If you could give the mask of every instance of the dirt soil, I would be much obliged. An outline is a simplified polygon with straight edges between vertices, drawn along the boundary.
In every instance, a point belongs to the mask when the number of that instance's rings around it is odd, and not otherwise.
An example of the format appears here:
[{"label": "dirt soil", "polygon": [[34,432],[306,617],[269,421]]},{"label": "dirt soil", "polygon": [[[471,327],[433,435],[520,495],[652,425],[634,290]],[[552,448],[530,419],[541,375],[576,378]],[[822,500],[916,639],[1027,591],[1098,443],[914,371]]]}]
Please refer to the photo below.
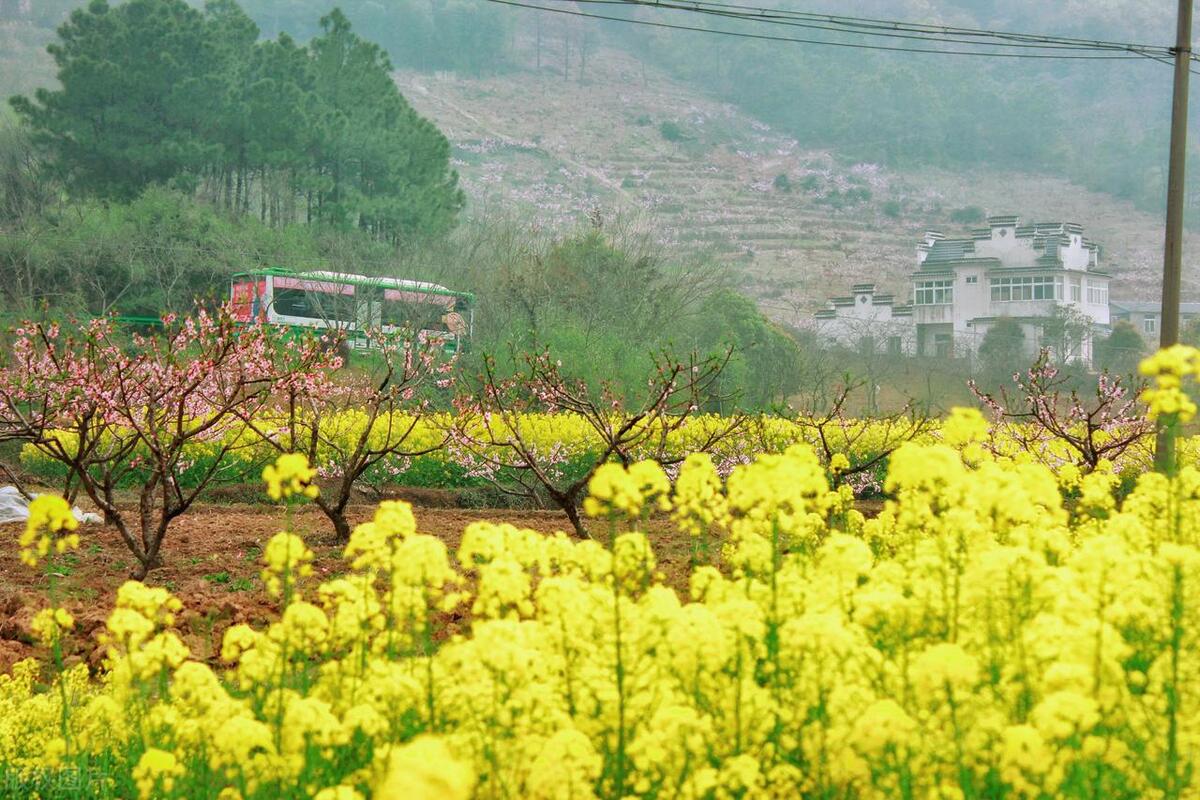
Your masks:
[{"label": "dirt soil", "polygon": [[[264,592],[259,576],[261,551],[267,540],[281,529],[282,515],[278,509],[252,504],[200,505],[173,523],[163,547],[164,565],[152,572],[145,582],[168,587],[185,605],[176,627],[197,658],[216,660],[225,628],[237,623],[263,624],[277,616],[277,604]],[[76,619],[76,629],[66,647],[69,664],[81,660],[98,667],[104,652],[97,639],[119,585],[131,577],[135,563],[114,528],[95,524],[80,526],[81,548],[64,560],[56,580],[58,595]],[[0,541],[9,540],[10,546],[0,547],[0,674],[23,657],[41,655],[28,626],[36,612],[47,605],[47,576],[20,563],[15,542],[24,526],[14,523],[0,525]],[[415,508],[420,532],[441,537],[452,553],[457,549],[464,527],[477,520],[496,520],[547,533],[571,528],[562,512],[501,509],[467,509],[438,507],[438,498],[426,498],[431,503]],[[333,540],[332,528],[318,510],[309,507],[297,514],[294,526],[315,553],[313,582],[326,579],[345,570],[340,547]],[[690,542],[664,525],[651,523],[652,539],[665,580],[679,588],[686,587]],[[351,524],[370,519],[374,506],[365,504],[350,509]]]}]

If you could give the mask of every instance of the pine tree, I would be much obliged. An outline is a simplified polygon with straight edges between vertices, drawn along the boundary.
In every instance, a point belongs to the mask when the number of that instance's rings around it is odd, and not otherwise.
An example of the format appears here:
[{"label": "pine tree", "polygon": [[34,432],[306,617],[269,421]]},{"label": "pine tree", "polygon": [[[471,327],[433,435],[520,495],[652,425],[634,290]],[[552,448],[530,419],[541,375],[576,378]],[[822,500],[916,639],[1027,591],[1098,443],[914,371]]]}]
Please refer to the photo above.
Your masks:
[{"label": "pine tree", "polygon": [[449,143],[436,127],[416,113],[398,91],[386,52],[352,32],[349,19],[338,9],[321,19],[322,34],[303,49],[284,33],[275,41],[258,42],[259,28],[234,0],[208,0],[201,14],[181,0],[133,0],[112,8],[103,0],[94,0],[59,28],[59,41],[50,48],[58,64],[61,90],[39,90],[35,99],[17,98],[12,102],[50,152],[68,187],[78,194],[129,200],[153,184],[170,184],[189,191],[199,185],[207,198],[234,215],[254,214],[273,225],[304,221],[366,231],[378,239],[398,243],[451,228],[465,201],[449,162]]},{"label": "pine tree", "polygon": [[253,173],[251,147],[253,133],[247,100],[247,83],[252,80],[250,61],[259,32],[258,28],[233,0],[207,0],[204,10],[207,37],[219,55],[220,70],[211,88],[219,103],[216,122],[216,135],[220,145],[220,151],[215,162],[209,166],[208,173],[218,186],[216,197],[223,206],[237,213],[246,209],[250,192],[250,178]]},{"label": "pine tree", "polygon": [[38,89],[34,99],[15,97],[12,105],[29,122],[40,142],[48,146],[55,164],[72,190],[104,197],[129,199],[150,183],[175,181],[187,188],[190,174],[212,157],[214,125],[219,101],[210,88],[220,70],[219,55],[208,39],[202,15],[180,0],[132,0],[114,8],[102,0],[93,0],[86,8],[76,10],[58,30],[58,41],[47,48],[58,65],[61,89]]},{"label": "pine tree", "polygon": [[317,165],[323,179],[316,194],[316,214],[322,221],[341,226],[357,226],[378,237],[399,243],[414,236],[438,233],[450,226],[465,201],[455,174],[449,167],[449,144],[437,128],[416,113],[398,91],[391,76],[392,67],[383,49],[354,35],[347,17],[338,9],[320,20],[324,33],[310,42],[316,90],[320,105],[320,154]]}]

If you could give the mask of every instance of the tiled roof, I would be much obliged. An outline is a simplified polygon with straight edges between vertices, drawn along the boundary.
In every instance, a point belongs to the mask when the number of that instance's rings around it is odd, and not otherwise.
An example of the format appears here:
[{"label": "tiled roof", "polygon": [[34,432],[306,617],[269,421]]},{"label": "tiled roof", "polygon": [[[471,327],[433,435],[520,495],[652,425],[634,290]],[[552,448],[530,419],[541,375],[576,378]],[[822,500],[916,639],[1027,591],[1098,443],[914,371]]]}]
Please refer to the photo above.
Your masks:
[{"label": "tiled roof", "polygon": [[929,250],[925,260],[924,264],[939,263],[945,263],[963,260],[974,255],[975,249],[974,241],[970,239],[943,239],[935,242]]},{"label": "tiled roof", "polygon": [[[1161,313],[1161,301],[1112,300],[1110,304],[1113,314],[1130,313]],[[1200,314],[1200,303],[1192,302],[1182,302],[1180,306],[1181,313],[1194,314]]]},{"label": "tiled roof", "polygon": [[[922,239],[917,248],[926,255],[920,270],[927,271],[943,269],[955,263],[977,258],[975,242],[992,239],[992,229],[998,227],[1015,227],[1015,237],[1026,240],[1033,239],[1030,243],[1035,251],[1041,251],[1035,265],[1042,268],[1060,267],[1062,263],[1058,248],[1071,245],[1073,235],[1082,235],[1082,226],[1072,222],[1036,222],[1020,224],[1016,215],[991,216],[987,220],[989,227],[972,229],[967,237],[936,240],[931,244]],[[1081,237],[1080,244],[1088,250],[1098,254],[1100,246]]]}]

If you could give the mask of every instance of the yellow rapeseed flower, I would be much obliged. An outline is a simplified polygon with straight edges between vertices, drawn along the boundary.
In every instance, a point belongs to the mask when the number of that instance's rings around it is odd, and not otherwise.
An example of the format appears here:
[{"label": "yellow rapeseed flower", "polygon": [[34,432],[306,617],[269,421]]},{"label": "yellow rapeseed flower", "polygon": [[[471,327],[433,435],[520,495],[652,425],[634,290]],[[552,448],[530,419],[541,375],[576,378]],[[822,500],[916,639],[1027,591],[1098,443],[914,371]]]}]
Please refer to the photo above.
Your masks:
[{"label": "yellow rapeseed flower", "polygon": [[1176,423],[1188,423],[1195,415],[1198,408],[1183,389],[1183,378],[1196,376],[1200,359],[1200,350],[1186,345],[1177,344],[1160,350],[1143,360],[1139,365],[1139,370],[1143,375],[1154,378],[1154,385],[1143,391],[1140,399],[1148,405],[1147,416],[1153,419],[1163,418]]},{"label": "yellow rapeseed flower", "polygon": [[471,796],[476,782],[474,770],[469,764],[454,757],[441,738],[434,736],[422,736],[394,750],[390,755],[386,775],[372,795],[377,800],[468,800]]},{"label": "yellow rapeseed flower", "polygon": [[585,500],[583,507],[586,514],[592,517],[616,517],[637,518],[652,504],[662,511],[670,510],[670,483],[660,465],[652,461],[640,461],[627,468],[618,463],[605,463],[598,468],[588,483],[589,495]]},{"label": "yellow rapeseed flower", "polygon": [[300,453],[287,453],[279,456],[274,463],[264,468],[262,476],[267,485],[268,495],[275,500],[285,500],[295,496],[311,499],[316,498],[319,492],[318,488],[312,481],[316,478],[317,470],[309,465],[307,457]]},{"label": "yellow rapeseed flower", "polygon": [[152,747],[144,752],[133,769],[132,776],[137,786],[140,800],[145,800],[171,794],[177,778],[184,774],[184,769],[171,752]]},{"label": "yellow rapeseed flower", "polygon": [[63,498],[54,495],[42,494],[33,498],[28,508],[29,515],[24,530],[18,540],[21,561],[29,566],[34,567],[43,559],[53,554],[61,554],[79,547],[79,538],[75,531],[79,525],[69,505]]},{"label": "yellow rapeseed flower", "polygon": [[44,646],[50,646],[61,637],[63,633],[72,630],[75,624],[74,618],[66,609],[59,607],[43,609],[36,614],[30,624],[30,630]]},{"label": "yellow rapeseed flower", "polygon": [[300,579],[312,574],[311,562],[315,556],[299,536],[287,531],[281,531],[270,537],[264,549],[262,559],[264,566],[259,575],[270,595],[277,597],[285,596],[290,597]]}]

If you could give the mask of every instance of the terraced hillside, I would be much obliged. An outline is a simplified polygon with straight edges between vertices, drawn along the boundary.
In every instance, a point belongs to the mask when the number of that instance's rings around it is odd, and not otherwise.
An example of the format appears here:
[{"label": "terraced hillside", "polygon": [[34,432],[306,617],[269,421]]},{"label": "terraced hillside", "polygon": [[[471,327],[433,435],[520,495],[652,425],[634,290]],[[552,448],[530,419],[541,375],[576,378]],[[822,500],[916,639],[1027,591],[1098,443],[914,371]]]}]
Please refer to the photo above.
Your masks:
[{"label": "terraced hillside", "polygon": [[[1114,298],[1156,298],[1162,234],[1160,219],[1101,193],[1089,192],[1064,180],[1023,173],[895,171],[871,163],[852,163],[831,152],[810,148],[727,106],[685,88],[620,51],[602,49],[590,56],[584,78],[564,80],[558,66],[480,79],[410,73],[396,76],[410,102],[447,132],[474,213],[504,212],[542,228],[566,228],[588,215],[633,217],[678,254],[708,251],[736,266],[745,291],[781,322],[803,321],[831,294],[843,292],[851,282],[873,281],[900,293],[915,263],[915,241],[923,229],[965,230],[950,221],[952,211],[968,206],[1044,220],[1078,221],[1104,248],[1101,262],[1115,275]],[[1193,265],[1185,266],[1185,293],[1197,296],[1200,274]],[[1184,252],[1199,253],[1200,236],[1190,235]]]}]

